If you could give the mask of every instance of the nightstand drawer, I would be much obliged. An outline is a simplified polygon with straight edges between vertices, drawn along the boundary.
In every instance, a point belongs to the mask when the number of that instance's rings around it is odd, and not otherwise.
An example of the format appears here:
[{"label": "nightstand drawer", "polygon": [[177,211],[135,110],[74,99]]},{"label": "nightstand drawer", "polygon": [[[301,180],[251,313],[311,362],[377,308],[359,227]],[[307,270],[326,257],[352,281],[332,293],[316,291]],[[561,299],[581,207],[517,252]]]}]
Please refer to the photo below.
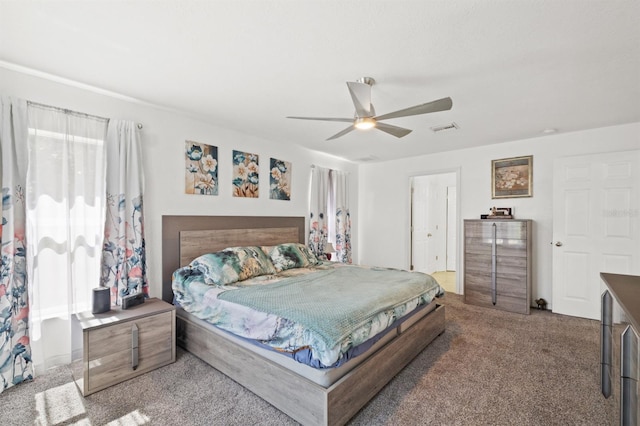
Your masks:
[{"label": "nightstand drawer", "polygon": [[[126,380],[171,363],[175,361],[175,306],[153,297],[140,305],[127,310],[113,309],[106,313],[96,314],[85,312],[74,315],[72,323],[72,370],[74,379],[83,395],[87,395]],[[133,367],[134,354],[132,349],[137,347],[137,368]]]},{"label": "nightstand drawer", "polygon": [[[103,356],[108,353],[119,352],[125,350],[130,350],[132,345],[132,328],[134,324],[138,327],[139,347],[142,347],[144,341],[153,341],[161,338],[170,339],[170,334],[172,326],[171,317],[171,312],[164,313],[129,321],[120,322],[112,326],[90,331],[88,337],[88,360],[90,361]],[[147,344],[159,343],[156,341]]]},{"label": "nightstand drawer", "polygon": [[[164,365],[172,360],[173,345],[172,336],[172,312],[167,312],[133,321],[126,321],[110,327],[96,330],[88,333],[89,390],[100,389],[110,385],[115,384],[141,373]],[[138,367],[134,370],[132,366],[132,329],[134,325],[138,328]]]}]

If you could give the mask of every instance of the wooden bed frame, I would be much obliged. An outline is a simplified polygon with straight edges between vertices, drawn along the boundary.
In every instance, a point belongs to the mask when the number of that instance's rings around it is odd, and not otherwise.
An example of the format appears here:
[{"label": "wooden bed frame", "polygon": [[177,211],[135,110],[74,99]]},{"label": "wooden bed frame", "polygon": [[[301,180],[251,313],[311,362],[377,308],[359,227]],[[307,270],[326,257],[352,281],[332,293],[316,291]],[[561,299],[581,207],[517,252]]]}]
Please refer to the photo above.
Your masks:
[{"label": "wooden bed frame", "polygon": [[[445,306],[438,305],[436,309],[412,325],[332,385],[325,388],[221,336],[215,334],[177,313],[177,342],[181,346],[299,422],[305,425],[343,425],[352,417],[433,340],[445,330]],[[172,303],[171,275],[173,271],[201,254],[220,250],[230,246],[263,245],[274,245],[286,242],[304,242],[304,218],[243,217],[163,216],[163,299]]]}]

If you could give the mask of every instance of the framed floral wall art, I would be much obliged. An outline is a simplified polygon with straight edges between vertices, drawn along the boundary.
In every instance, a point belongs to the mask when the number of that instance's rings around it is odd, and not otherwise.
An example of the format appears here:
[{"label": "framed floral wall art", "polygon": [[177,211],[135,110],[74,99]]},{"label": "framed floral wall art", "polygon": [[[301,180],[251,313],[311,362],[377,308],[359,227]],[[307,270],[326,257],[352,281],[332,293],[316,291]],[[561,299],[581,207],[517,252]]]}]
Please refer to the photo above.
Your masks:
[{"label": "framed floral wall art", "polygon": [[290,200],[291,196],[291,181],[292,167],[290,162],[289,162],[272,158],[270,160],[270,198],[277,200]]},{"label": "framed floral wall art", "polygon": [[191,141],[186,141],[185,146],[185,163],[186,167],[185,174],[185,193],[189,194],[212,195],[218,195],[218,147],[199,143]]},{"label": "framed floral wall art", "polygon": [[503,198],[532,197],[532,192],[533,156],[523,156],[496,160],[492,160],[491,172],[492,182],[492,199]]},{"label": "framed floral wall art", "polygon": [[233,150],[233,196],[238,197],[255,198],[259,198],[259,155]]}]

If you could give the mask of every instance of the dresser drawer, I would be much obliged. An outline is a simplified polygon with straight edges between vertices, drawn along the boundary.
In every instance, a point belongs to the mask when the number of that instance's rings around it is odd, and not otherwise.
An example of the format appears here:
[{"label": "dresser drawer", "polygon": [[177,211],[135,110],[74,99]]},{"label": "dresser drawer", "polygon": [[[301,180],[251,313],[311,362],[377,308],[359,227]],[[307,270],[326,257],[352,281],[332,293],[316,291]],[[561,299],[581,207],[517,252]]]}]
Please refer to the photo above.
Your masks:
[{"label": "dresser drawer", "polygon": [[[527,293],[526,278],[518,277],[507,277],[498,275],[496,281],[496,288],[497,294],[523,299],[523,304],[527,303],[526,299]],[[490,275],[478,275],[470,274],[465,277],[465,294],[467,289],[479,291],[491,292],[491,279]]]},{"label": "dresser drawer", "polygon": [[[527,269],[527,258],[518,256],[497,256],[496,261],[498,275],[526,277]],[[465,265],[465,270],[469,273],[483,273],[489,276],[491,275],[492,259],[491,255],[486,255],[468,254],[464,261]]]},{"label": "dresser drawer", "polygon": [[515,297],[508,294],[500,293],[496,300],[495,306],[492,301],[492,296],[489,289],[485,289],[465,288],[464,301],[466,303],[491,308],[525,314],[529,314],[529,307],[524,298],[520,297]]},{"label": "dresser drawer", "polygon": [[[498,256],[525,257],[527,256],[527,240],[509,239],[497,239],[496,252]],[[465,253],[471,254],[488,255],[490,256],[492,252],[492,238],[485,239],[465,237]]]},{"label": "dresser drawer", "polygon": [[466,237],[471,237],[485,239],[489,239],[493,238],[493,224],[496,223],[496,234],[497,238],[506,239],[527,240],[527,221],[509,220],[494,221],[488,220],[476,221],[466,220],[464,227],[464,232]]}]

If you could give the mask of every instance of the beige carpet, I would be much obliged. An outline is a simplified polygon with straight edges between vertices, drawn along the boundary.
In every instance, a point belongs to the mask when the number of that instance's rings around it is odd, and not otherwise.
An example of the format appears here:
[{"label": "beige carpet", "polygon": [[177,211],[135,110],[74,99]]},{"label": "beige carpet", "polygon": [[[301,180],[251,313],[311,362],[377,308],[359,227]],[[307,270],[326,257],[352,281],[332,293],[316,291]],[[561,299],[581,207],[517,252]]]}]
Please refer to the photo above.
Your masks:
[{"label": "beige carpet", "polygon": [[[438,338],[380,392],[349,424],[358,425],[616,425],[619,421],[617,404],[619,381],[614,382],[614,395],[607,400],[601,396],[598,383],[599,353],[599,322],[556,315],[546,311],[534,310],[528,317],[463,304],[460,296],[448,293],[441,302],[447,306],[447,331]],[[19,385],[0,394],[0,424],[5,425],[106,425],[296,425],[294,421],[261,399],[188,353],[179,349],[177,362],[84,398],[75,390],[68,367],[58,368],[30,383]],[[622,327],[617,326],[615,336],[616,342]]]}]

